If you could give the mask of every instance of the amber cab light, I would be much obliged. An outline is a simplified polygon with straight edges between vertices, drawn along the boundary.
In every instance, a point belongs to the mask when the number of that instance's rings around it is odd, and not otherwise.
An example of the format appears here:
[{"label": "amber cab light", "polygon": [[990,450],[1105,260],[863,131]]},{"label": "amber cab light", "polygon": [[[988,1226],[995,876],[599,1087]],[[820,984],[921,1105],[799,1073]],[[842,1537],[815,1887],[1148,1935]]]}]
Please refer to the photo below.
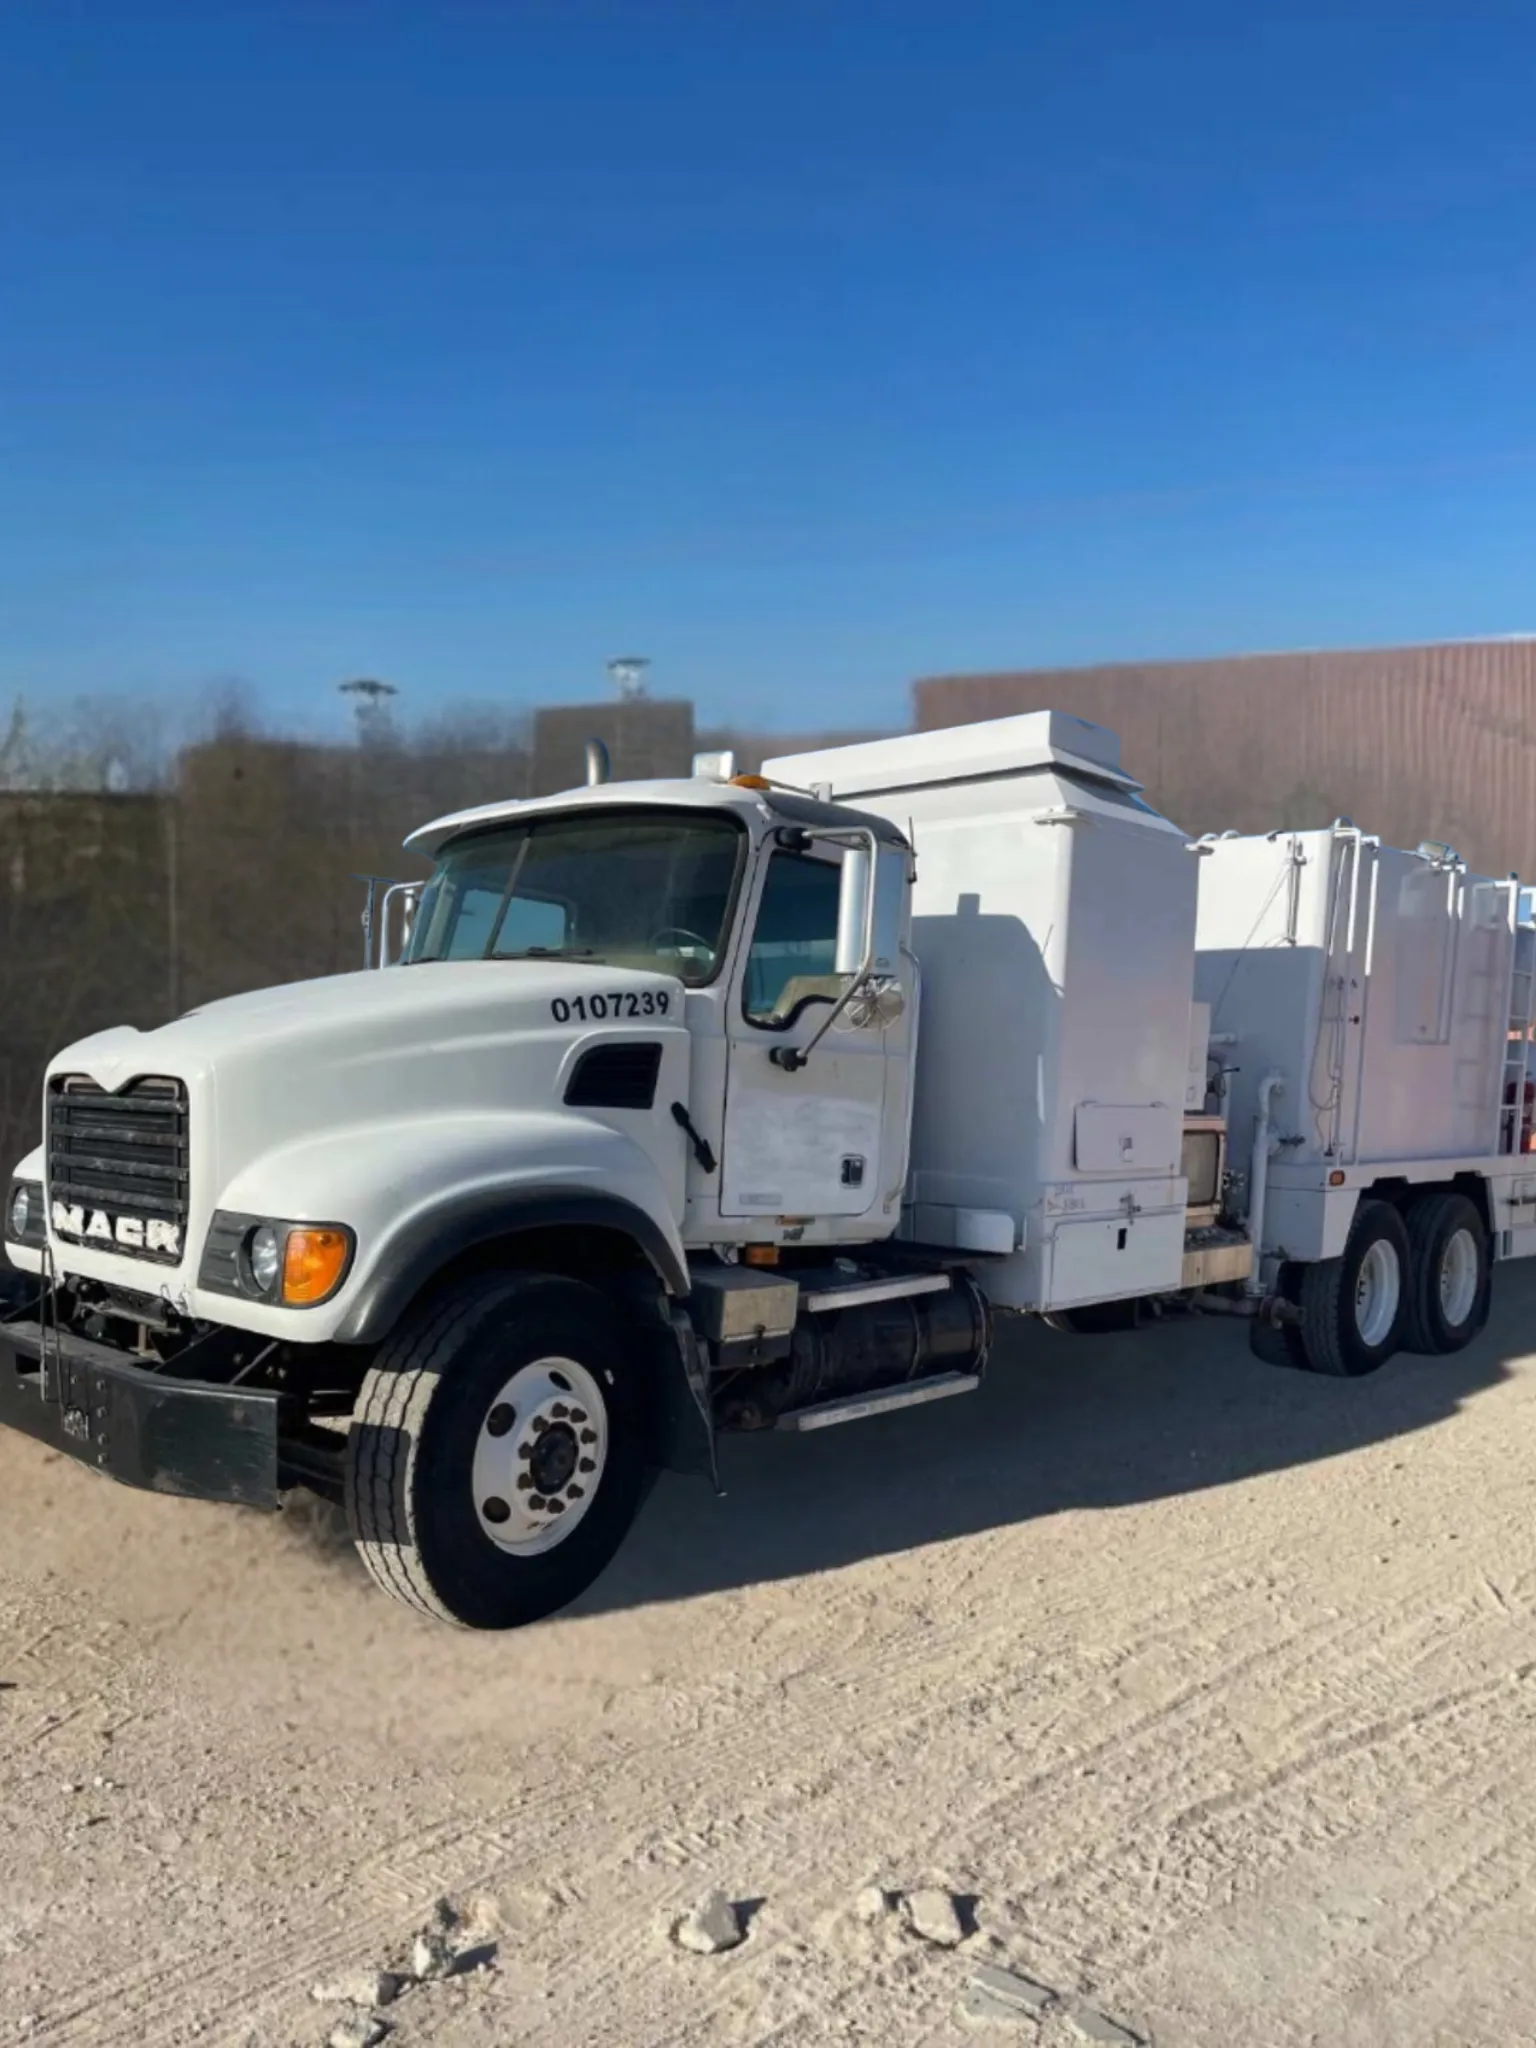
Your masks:
[{"label": "amber cab light", "polygon": [[351,1234],[341,1229],[300,1227],[289,1230],[284,1251],[282,1300],[289,1305],[311,1305],[324,1301],[334,1292],[345,1272],[351,1248]]}]

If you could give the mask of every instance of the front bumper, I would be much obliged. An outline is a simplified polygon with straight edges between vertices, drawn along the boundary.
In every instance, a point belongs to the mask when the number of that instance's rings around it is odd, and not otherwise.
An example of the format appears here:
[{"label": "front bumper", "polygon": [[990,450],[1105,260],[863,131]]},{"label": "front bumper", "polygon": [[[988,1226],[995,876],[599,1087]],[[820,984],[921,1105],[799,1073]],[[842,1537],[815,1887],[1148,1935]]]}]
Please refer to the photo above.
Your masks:
[{"label": "front bumper", "polygon": [[50,1329],[29,1320],[0,1325],[0,1421],[127,1485],[157,1492],[273,1509],[279,1502],[279,1396],[274,1392],[180,1380],[132,1361],[111,1347]]}]

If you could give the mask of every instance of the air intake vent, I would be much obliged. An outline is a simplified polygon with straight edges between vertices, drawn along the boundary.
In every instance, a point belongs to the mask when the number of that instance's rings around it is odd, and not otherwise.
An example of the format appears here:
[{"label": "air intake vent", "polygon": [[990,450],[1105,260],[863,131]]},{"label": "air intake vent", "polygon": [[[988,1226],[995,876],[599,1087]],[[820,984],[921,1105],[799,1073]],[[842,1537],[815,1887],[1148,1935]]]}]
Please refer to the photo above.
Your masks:
[{"label": "air intake vent", "polygon": [[564,1100],[570,1106],[638,1110],[649,1110],[654,1103],[662,1049],[658,1043],[616,1043],[594,1046],[582,1055],[570,1077]]},{"label": "air intake vent", "polygon": [[110,1094],[82,1076],[54,1082],[48,1100],[47,1191],[57,1233],[69,1239],[174,1265],[182,1256],[188,1211],[188,1119],[185,1093],[179,1081],[155,1078],[138,1079],[119,1092]]}]

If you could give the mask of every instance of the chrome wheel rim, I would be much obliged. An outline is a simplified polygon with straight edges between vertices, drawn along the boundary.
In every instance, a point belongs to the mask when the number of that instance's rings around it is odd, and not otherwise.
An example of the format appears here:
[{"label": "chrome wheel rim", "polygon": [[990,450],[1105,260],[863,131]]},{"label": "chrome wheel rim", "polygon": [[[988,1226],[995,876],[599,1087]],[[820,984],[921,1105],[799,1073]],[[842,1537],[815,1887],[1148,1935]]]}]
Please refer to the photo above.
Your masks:
[{"label": "chrome wheel rim", "polygon": [[1438,1285],[1442,1316],[1450,1329],[1460,1329],[1470,1318],[1476,1301],[1479,1279],[1479,1262],[1476,1241],[1470,1228],[1462,1227],[1452,1233],[1443,1247],[1439,1266]]},{"label": "chrome wheel rim", "polygon": [[1378,1238],[1370,1246],[1361,1263],[1355,1287],[1355,1318],[1358,1335],[1367,1348],[1375,1348],[1386,1342],[1396,1321],[1401,1291],[1401,1264],[1396,1249],[1386,1238]]},{"label": "chrome wheel rim", "polygon": [[486,1537],[502,1551],[524,1557],[545,1553],[565,1541],[588,1513],[604,1474],[610,1445],[607,1410],[599,1382],[587,1368],[565,1357],[546,1357],[525,1365],[509,1377],[488,1407],[477,1437],[471,1480],[476,1517]]}]

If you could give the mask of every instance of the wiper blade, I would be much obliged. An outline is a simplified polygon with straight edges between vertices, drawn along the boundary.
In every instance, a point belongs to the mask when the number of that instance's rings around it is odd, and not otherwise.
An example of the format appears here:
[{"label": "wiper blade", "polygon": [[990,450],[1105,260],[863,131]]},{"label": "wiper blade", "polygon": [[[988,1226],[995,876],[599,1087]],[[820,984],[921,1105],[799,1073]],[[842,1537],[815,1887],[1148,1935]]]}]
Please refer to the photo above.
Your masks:
[{"label": "wiper blade", "polygon": [[591,960],[597,957],[593,949],[533,946],[510,953],[497,954],[493,957],[510,960],[522,959],[579,960]]}]

